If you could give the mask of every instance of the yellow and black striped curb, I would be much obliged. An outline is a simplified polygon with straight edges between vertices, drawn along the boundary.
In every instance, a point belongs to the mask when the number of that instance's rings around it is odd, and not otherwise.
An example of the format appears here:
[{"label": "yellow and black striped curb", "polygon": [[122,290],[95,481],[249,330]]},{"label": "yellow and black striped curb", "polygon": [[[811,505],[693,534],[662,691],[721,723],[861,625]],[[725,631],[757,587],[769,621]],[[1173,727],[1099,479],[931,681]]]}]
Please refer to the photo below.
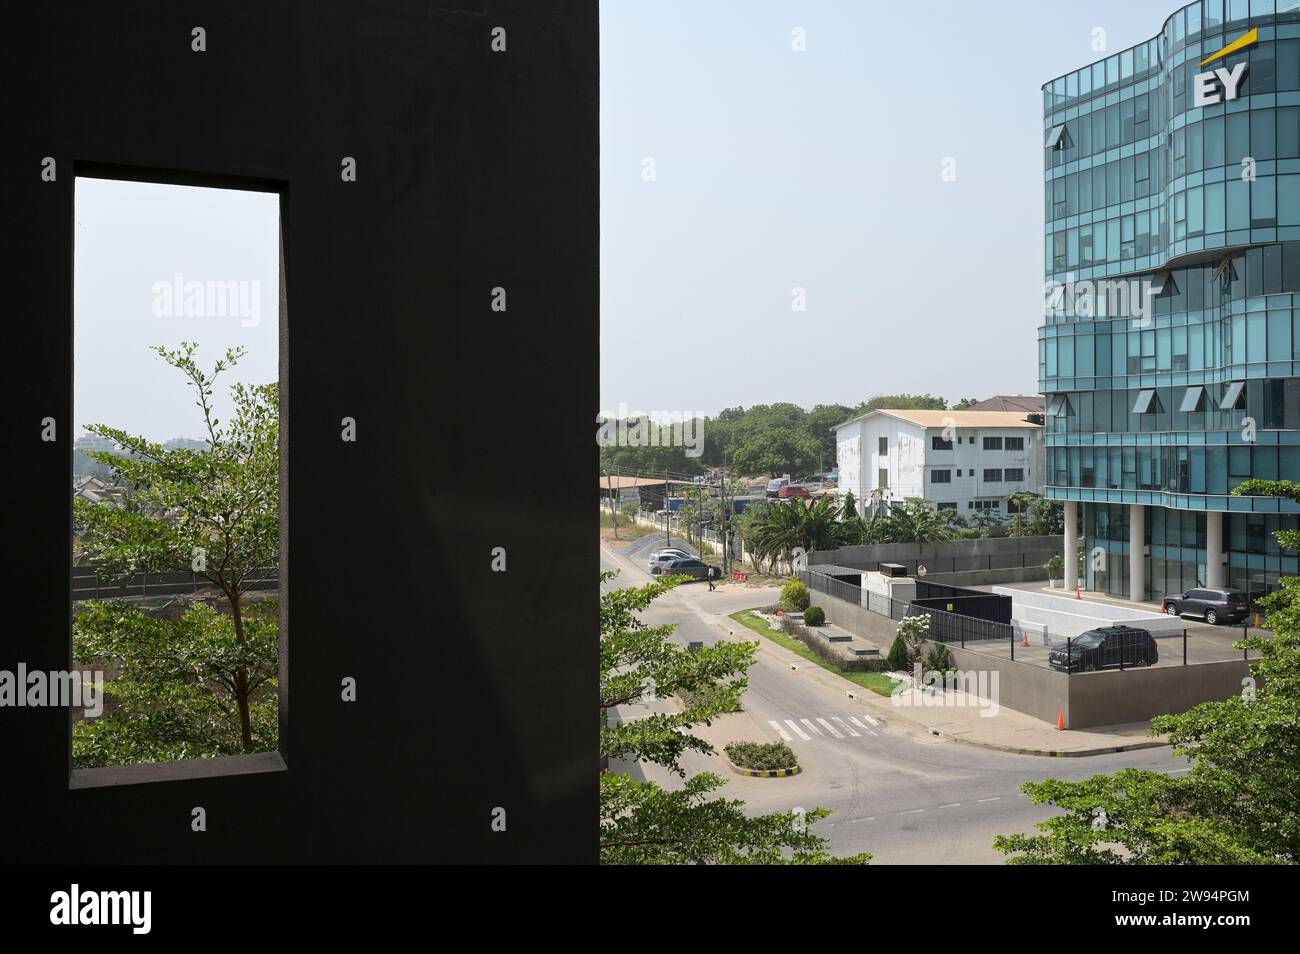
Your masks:
[{"label": "yellow and black striped curb", "polygon": [[797,766],[790,768],[771,770],[756,770],[739,767],[728,759],[728,764],[733,771],[741,776],[760,778],[778,778],[795,776],[801,772],[801,767]]}]

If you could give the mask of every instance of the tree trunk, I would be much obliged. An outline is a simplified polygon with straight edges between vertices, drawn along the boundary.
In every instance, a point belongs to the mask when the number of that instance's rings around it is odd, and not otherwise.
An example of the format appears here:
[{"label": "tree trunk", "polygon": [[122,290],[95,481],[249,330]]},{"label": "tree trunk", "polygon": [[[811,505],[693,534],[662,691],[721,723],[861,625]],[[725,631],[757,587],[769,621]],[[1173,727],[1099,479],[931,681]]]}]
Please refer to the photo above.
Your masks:
[{"label": "tree trunk", "polygon": [[[252,751],[253,744],[249,703],[248,673],[244,667],[240,667],[235,674],[236,693],[240,722],[241,743],[245,751]],[[241,594],[232,586],[227,592],[230,602],[236,641],[241,647],[245,641],[242,613]]]}]

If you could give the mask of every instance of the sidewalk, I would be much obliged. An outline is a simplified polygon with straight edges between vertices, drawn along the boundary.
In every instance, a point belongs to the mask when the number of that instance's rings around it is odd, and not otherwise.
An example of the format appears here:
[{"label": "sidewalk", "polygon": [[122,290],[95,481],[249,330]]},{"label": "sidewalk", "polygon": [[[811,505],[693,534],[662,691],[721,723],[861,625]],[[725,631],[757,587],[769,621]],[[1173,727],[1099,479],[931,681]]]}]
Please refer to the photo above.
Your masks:
[{"label": "sidewalk", "polygon": [[[963,744],[1018,754],[1065,757],[1097,755],[1165,745],[1166,738],[1149,736],[1149,723],[1138,723],[1075,731],[1061,731],[1040,720],[1004,707],[997,708],[995,716],[984,716],[980,706],[895,705],[893,700],[865,689],[753,633],[760,642],[760,653],[843,695],[869,710],[874,717],[907,725],[913,729]],[[722,630],[752,632],[728,620],[713,623]]]}]

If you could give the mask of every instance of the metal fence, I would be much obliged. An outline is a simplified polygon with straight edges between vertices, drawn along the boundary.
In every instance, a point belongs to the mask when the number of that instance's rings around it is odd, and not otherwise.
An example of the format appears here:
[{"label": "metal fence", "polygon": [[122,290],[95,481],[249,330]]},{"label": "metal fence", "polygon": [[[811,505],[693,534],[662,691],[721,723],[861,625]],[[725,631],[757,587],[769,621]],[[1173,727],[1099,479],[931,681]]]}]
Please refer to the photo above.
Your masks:
[{"label": "metal fence", "polygon": [[922,607],[912,604],[909,615],[916,616],[924,615],[930,617],[930,640],[938,642],[960,645],[964,649],[969,642],[1004,642],[1014,645],[1014,630],[1010,624],[974,617],[930,607]]},{"label": "metal fence", "polygon": [[895,599],[865,590],[861,587],[812,570],[799,570],[796,574],[810,589],[861,607],[877,614],[887,616],[895,621],[907,617],[910,605],[909,601]]},{"label": "metal fence", "polygon": [[[197,573],[174,571],[157,574],[138,574],[125,579],[121,579],[102,574],[98,565],[79,565],[72,568],[71,581],[71,600],[76,601],[98,599],[145,598],[192,594],[215,585],[211,581]],[[243,588],[249,590],[270,590],[279,587],[278,567],[273,566],[257,572],[244,582]]]}]

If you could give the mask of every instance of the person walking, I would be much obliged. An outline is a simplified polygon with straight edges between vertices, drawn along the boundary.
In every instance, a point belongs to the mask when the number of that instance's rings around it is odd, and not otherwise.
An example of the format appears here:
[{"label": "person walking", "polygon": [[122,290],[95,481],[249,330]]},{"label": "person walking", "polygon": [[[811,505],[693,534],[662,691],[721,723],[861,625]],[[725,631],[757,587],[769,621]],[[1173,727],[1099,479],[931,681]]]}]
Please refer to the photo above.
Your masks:
[{"label": "person walking", "polygon": [[707,578],[709,591],[711,592],[715,591],[715,580],[717,573],[717,567],[710,565],[707,571]]}]

